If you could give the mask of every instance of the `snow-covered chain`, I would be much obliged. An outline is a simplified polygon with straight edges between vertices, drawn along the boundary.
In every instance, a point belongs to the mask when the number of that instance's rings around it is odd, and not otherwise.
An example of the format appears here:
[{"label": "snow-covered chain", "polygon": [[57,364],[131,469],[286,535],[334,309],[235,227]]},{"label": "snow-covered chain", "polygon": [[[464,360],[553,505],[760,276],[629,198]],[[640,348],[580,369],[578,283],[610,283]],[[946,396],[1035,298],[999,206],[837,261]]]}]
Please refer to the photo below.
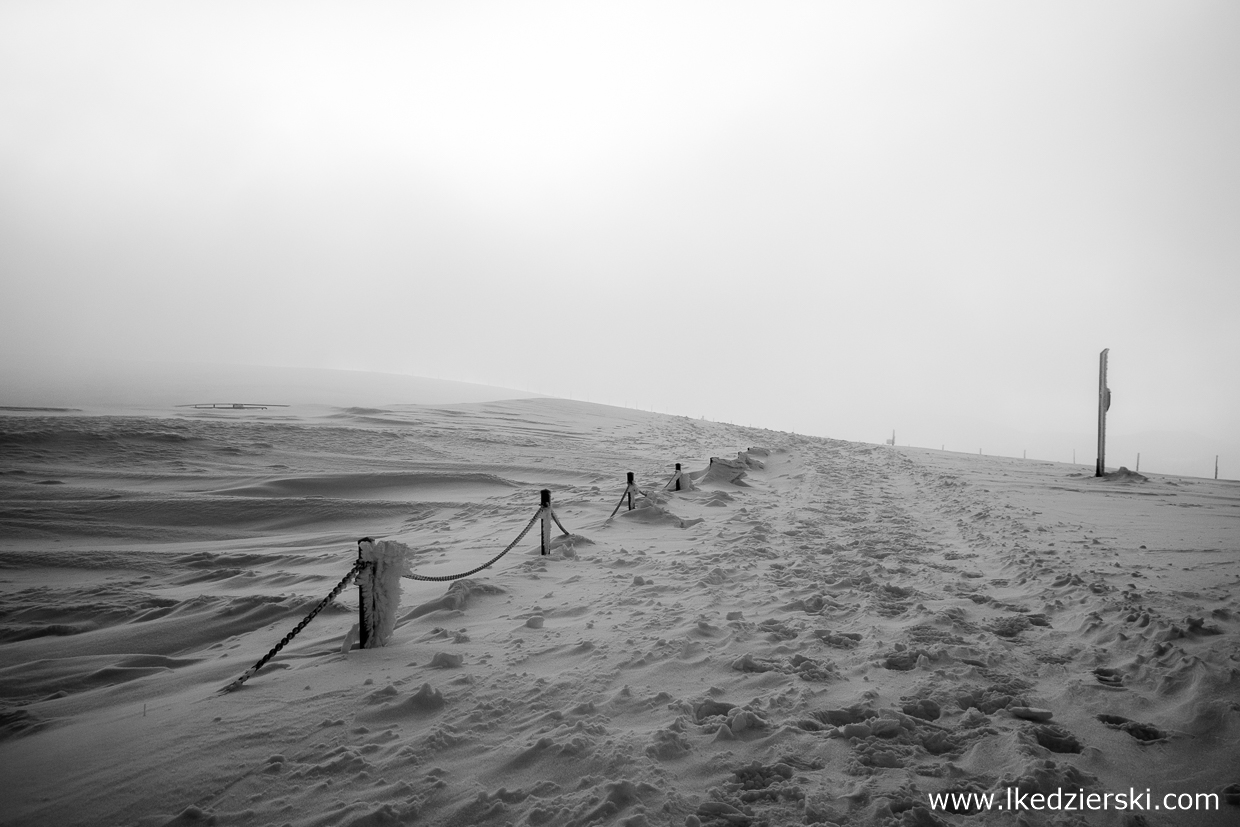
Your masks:
[{"label": "snow-covered chain", "polygon": [[470,576],[491,566],[509,552],[522,540],[542,514],[541,508],[530,520],[514,541],[489,561],[467,572],[460,574],[441,576],[426,576],[409,573],[401,576],[420,581],[437,582],[452,581]]},{"label": "snow-covered chain", "polygon": [[[359,558],[347,575],[343,578],[326,598],[322,601],[288,634],[265,656],[240,677],[223,688],[220,692],[230,692],[237,689],[256,673],[303,629],[329,603],[354,579],[362,569],[375,563],[362,558],[360,544],[371,538],[359,539]],[[547,511],[565,535],[570,535],[548,505],[539,509],[516,538],[498,554],[485,563],[469,571],[459,574],[440,576],[425,576],[405,572],[402,577],[421,581],[436,582],[452,581],[470,576],[491,566],[514,548],[526,535],[538,520]]]},{"label": "snow-covered chain", "polygon": [[230,692],[237,689],[260,669],[299,633],[304,627],[308,625],[319,612],[342,592],[363,567],[369,564],[360,558],[348,573],[327,596],[289,633],[269,652],[244,674],[234,681],[223,688],[220,692]]}]

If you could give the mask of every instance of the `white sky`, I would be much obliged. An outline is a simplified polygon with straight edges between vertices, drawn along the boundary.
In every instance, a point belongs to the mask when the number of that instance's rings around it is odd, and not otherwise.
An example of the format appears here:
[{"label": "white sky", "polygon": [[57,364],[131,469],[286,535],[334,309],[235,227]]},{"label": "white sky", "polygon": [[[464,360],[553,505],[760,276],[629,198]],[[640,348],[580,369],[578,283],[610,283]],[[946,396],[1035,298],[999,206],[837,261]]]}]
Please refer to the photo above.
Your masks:
[{"label": "white sky", "polygon": [[851,439],[899,441],[976,451],[985,434],[1026,432],[1091,453],[1099,350],[1111,347],[1112,431],[1173,430],[1240,444],[1240,2],[832,3],[341,2],[77,3],[9,0],[0,10],[0,360],[140,358],[375,370],[463,380]]}]

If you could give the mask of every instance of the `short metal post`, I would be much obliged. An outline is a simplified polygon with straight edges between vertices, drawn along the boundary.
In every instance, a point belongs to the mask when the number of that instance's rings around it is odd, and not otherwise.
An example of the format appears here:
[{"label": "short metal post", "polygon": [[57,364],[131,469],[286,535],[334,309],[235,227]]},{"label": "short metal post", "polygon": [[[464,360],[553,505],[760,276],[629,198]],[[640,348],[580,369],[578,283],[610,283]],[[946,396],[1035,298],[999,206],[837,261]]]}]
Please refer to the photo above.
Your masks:
[{"label": "short metal post", "polygon": [[634,472],[627,472],[627,485],[626,490],[628,506],[629,511],[633,510],[633,490],[635,486],[634,477]]},{"label": "short metal post", "polygon": [[681,463],[676,463],[675,466],[676,475],[675,478],[675,490],[677,491],[681,490],[680,478],[681,476]]},{"label": "short metal post", "polygon": [[551,493],[549,489],[543,489],[541,492],[541,507],[540,511],[541,519],[541,555],[549,555],[550,541],[551,511]]}]

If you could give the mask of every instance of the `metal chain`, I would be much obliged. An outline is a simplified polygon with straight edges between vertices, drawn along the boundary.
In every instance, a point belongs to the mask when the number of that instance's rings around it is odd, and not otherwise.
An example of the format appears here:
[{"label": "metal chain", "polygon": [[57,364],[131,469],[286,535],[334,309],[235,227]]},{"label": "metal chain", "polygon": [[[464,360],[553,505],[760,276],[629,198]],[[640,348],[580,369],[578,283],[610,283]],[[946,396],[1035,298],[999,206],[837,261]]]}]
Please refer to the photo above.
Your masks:
[{"label": "metal chain", "polygon": [[513,549],[525,536],[533,526],[541,514],[541,508],[531,519],[526,526],[511,544],[489,561],[465,573],[445,576],[427,576],[412,574],[404,574],[403,577],[415,580],[430,582],[443,582],[455,580],[470,576],[489,567]]},{"label": "metal chain", "polygon": [[368,562],[363,560],[359,559],[349,572],[323,600],[289,633],[265,656],[239,678],[223,688],[220,692],[231,692],[238,688],[258,671],[302,630],[307,626],[322,609],[338,596]]},{"label": "metal chain", "polygon": [[[616,514],[624,503],[626,498],[630,492],[627,486],[625,491],[622,495],[619,502],[607,520],[613,519]],[[648,494],[635,486],[633,486],[633,490],[641,496],[649,498]],[[561,526],[562,530],[563,526]]]},{"label": "metal chain", "polygon": [[[290,632],[265,656],[239,678],[223,688],[220,692],[230,692],[237,689],[256,673],[303,629],[313,620],[316,615],[338,595],[369,562],[359,559],[349,572],[325,598]],[[541,507],[516,538],[504,549],[489,561],[465,573],[445,576],[427,576],[412,574],[406,574],[401,576],[411,579],[430,582],[445,582],[464,578],[490,567],[519,544],[542,514]],[[548,509],[553,519],[566,536],[570,534],[564,527],[554,513]]]},{"label": "metal chain", "polygon": [[628,489],[626,488],[615,508],[607,520],[611,520],[616,514],[624,503],[626,498],[629,493]]},{"label": "metal chain", "polygon": [[554,511],[548,507],[548,511],[550,512],[552,518],[556,524],[560,529],[565,536],[572,536],[570,532],[565,528],[558,518]]}]

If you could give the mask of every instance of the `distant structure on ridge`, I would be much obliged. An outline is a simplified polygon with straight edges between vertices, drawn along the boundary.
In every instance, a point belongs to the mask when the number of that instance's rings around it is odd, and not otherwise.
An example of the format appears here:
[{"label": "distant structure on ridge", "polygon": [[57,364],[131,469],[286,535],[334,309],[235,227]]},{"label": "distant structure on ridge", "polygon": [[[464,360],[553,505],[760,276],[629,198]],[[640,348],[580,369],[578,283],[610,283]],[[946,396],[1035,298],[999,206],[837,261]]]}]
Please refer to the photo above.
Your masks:
[{"label": "distant structure on ridge", "polygon": [[284,404],[233,403],[197,403],[193,404],[179,405],[177,407],[184,408],[215,409],[248,410],[263,410],[273,407],[287,407],[290,405]]}]

